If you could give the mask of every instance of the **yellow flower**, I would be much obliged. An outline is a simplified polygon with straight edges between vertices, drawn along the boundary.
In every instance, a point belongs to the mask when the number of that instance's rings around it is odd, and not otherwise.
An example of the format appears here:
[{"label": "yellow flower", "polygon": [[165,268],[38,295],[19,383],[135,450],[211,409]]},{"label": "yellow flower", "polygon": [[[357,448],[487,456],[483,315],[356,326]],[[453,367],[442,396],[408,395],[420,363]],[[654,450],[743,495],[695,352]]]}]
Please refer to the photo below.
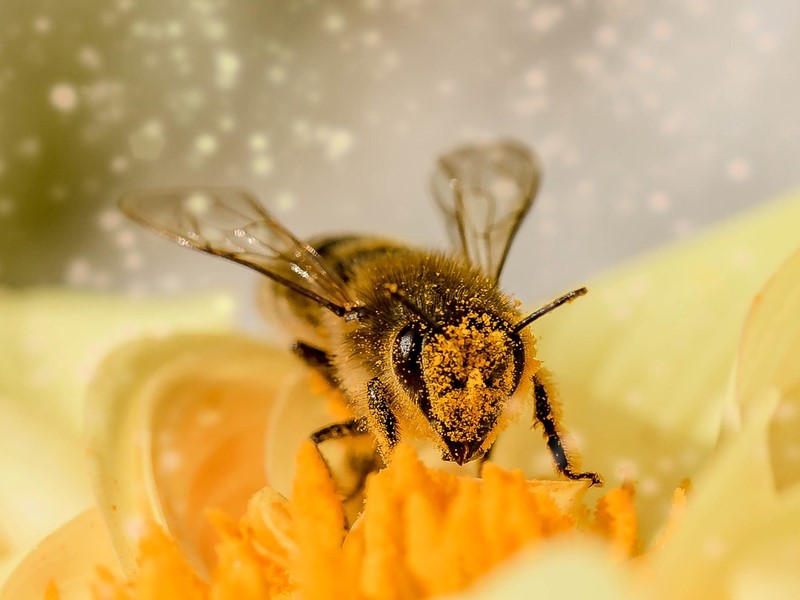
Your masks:
[{"label": "yellow flower", "polygon": [[[333,481],[313,446],[303,444],[304,435],[328,419],[325,404],[309,390],[307,374],[282,352],[234,335],[188,335],[133,343],[116,351],[104,365],[92,389],[89,411],[90,458],[98,505],[46,540],[10,578],[4,597],[71,597],[74,590],[92,588],[99,598],[241,598],[247,591],[266,596],[299,592],[305,597],[414,597],[436,593],[460,593],[464,597],[529,597],[536,594],[594,598],[793,597],[800,594],[800,487],[800,435],[800,253],[783,262],[799,243],[800,199],[790,199],[733,222],[697,240],[641,260],[594,283],[588,297],[536,325],[540,357],[555,376],[563,398],[565,424],[582,452],[584,465],[605,475],[607,490],[586,489],[583,483],[536,481],[553,477],[545,448],[524,418],[501,436],[494,459],[502,466],[488,468],[482,480],[424,467],[410,448],[399,447],[391,467],[369,479],[364,512],[349,531]],[[297,454],[296,478],[289,468]]]}]

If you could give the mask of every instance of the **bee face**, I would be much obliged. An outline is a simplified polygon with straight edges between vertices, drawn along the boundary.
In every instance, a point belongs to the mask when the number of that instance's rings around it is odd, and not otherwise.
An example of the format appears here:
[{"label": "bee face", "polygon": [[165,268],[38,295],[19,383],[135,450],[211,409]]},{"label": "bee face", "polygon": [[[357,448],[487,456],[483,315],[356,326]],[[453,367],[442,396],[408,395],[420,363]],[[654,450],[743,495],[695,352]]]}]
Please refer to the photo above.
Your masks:
[{"label": "bee face", "polygon": [[482,455],[489,437],[495,429],[507,402],[518,386],[525,359],[523,347],[518,336],[509,330],[505,322],[486,313],[474,313],[435,329],[426,324],[412,323],[403,328],[395,338],[392,359],[394,371],[406,393],[416,404],[441,442],[443,459],[463,464]]}]

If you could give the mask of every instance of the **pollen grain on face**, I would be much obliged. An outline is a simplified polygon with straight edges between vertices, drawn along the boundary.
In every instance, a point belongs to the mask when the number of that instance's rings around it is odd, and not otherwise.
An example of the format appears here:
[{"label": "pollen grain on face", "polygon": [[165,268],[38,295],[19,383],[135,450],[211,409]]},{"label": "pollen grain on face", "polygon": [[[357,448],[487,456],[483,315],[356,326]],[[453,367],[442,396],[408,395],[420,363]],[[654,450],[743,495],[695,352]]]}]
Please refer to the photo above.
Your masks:
[{"label": "pollen grain on face", "polygon": [[[612,490],[599,501],[593,514],[584,504],[585,482],[526,480],[520,470],[509,471],[487,462],[481,478],[454,475],[423,465],[411,447],[400,443],[389,466],[369,477],[363,512],[348,530],[341,500],[324,459],[310,442],[300,449],[292,496],[289,500],[269,488],[253,495],[246,512],[238,521],[217,512],[209,516],[219,538],[216,563],[208,566],[209,579],[205,582],[193,574],[187,562],[181,558],[177,545],[155,528],[141,545],[139,577],[131,582],[98,581],[99,598],[199,598],[208,599],[285,597],[296,593],[305,598],[422,598],[464,590],[523,548],[534,548],[548,539],[590,534],[606,541],[611,551],[624,559],[637,553],[637,523],[631,486]],[[110,594],[116,584],[117,595]]]}]

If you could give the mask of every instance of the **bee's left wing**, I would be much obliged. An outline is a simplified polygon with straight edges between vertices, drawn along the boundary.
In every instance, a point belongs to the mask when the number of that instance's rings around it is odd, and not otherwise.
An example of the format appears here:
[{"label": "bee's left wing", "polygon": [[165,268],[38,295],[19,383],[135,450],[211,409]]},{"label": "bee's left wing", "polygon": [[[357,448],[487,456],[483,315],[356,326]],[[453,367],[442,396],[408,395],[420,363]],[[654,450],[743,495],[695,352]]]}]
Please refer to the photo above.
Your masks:
[{"label": "bee's left wing", "polygon": [[127,193],[120,201],[119,206],[129,217],[177,243],[237,262],[253,269],[341,315],[355,307],[357,303],[338,276],[326,264],[313,247],[295,237],[269,214],[248,191],[236,188],[208,187],[166,189]]},{"label": "bee's left wing", "polygon": [[443,212],[452,243],[464,257],[494,280],[498,280],[517,229],[531,207],[540,183],[540,166],[535,156],[524,144],[511,140],[504,140],[490,144],[464,146],[440,157],[432,182],[433,194],[437,204]]}]

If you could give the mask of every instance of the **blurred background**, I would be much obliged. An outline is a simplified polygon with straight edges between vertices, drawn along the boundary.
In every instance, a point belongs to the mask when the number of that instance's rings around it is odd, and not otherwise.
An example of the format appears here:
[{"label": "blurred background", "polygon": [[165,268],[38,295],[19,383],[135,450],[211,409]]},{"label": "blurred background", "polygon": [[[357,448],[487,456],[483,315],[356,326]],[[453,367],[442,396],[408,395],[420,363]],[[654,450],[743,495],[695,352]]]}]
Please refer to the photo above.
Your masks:
[{"label": "blurred background", "polygon": [[[436,155],[459,143],[488,137],[513,136],[537,148],[544,164],[545,182],[536,207],[519,234],[504,275],[504,287],[531,303],[552,295],[625,258],[701,228],[799,185],[800,5],[794,1],[675,0],[659,3],[630,0],[495,0],[363,0],[344,3],[309,0],[147,0],[0,2],[0,284],[11,287],[60,286],[146,295],[223,286],[238,290],[249,308],[256,277],[241,268],[179,248],[127,223],[114,206],[125,190],[159,185],[234,184],[251,187],[287,226],[301,237],[325,231],[371,231],[435,247],[445,244],[444,231],[429,197],[428,182]],[[255,316],[244,307],[241,318],[248,325]]]}]

